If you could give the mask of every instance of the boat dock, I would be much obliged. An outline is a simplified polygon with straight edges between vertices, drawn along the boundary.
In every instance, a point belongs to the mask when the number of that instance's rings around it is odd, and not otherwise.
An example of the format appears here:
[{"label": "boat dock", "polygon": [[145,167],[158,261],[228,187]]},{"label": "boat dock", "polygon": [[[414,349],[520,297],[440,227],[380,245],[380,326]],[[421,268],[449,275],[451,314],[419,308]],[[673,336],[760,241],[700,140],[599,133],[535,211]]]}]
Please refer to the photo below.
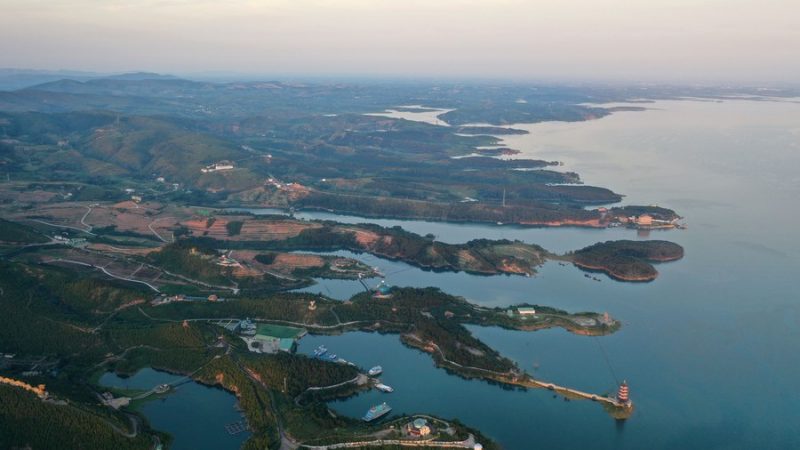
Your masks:
[{"label": "boat dock", "polygon": [[233,423],[224,425],[226,432],[230,435],[236,435],[249,430],[249,428],[244,422],[241,421]]}]

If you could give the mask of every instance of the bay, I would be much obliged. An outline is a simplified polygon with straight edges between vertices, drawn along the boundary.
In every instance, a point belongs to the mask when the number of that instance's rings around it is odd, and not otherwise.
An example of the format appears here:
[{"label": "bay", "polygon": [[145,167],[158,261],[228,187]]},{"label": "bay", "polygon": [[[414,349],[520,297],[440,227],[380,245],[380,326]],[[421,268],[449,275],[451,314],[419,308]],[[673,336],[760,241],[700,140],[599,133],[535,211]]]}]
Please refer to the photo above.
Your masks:
[{"label": "bay", "polygon": [[[652,283],[640,284],[588,280],[577,268],[548,262],[534,278],[425,272],[401,263],[352,254],[384,269],[391,285],[432,285],[484,305],[502,306],[522,302],[544,304],[572,311],[606,311],[623,321],[624,327],[614,335],[598,338],[573,335],[560,329],[528,333],[471,326],[472,333],[538,377],[584,390],[602,393],[613,389],[620,379],[628,380],[637,412],[620,426],[595,403],[552,399],[548,392],[506,390],[484,382],[463,380],[434,367],[428,355],[401,346],[396,336],[359,333],[303,339],[301,352],[323,343],[343,357],[366,367],[380,363],[387,369],[385,379],[397,389],[394,394],[369,393],[330,404],[335,410],[358,418],[370,404],[384,398],[404,412],[430,412],[477,427],[508,449],[551,448],[735,448],[800,448],[800,418],[794,386],[800,375],[800,300],[797,293],[800,247],[795,228],[800,220],[800,104],[766,99],[719,101],[659,101],[644,112],[620,112],[598,120],[573,123],[516,124],[531,134],[503,136],[503,144],[522,151],[519,157],[564,161],[563,169],[579,172],[586,183],[606,187],[626,195],[623,204],[656,204],[674,209],[687,219],[688,229],[640,235],[625,229],[590,230],[573,228],[552,229],[365,219],[303,212],[304,217],[398,225],[421,234],[432,233],[445,242],[462,242],[476,238],[515,238],[563,252],[608,239],[668,239],[682,244],[687,252],[683,261],[658,265],[660,277]],[[354,282],[324,280],[307,290],[329,292],[343,299]]]}]

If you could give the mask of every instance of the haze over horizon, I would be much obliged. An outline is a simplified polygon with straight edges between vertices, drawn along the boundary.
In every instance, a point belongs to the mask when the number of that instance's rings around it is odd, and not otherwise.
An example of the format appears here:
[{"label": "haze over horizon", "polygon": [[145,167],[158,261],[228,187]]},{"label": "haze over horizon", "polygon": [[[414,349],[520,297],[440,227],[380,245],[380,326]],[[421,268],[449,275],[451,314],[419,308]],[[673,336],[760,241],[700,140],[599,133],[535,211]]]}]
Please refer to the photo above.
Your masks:
[{"label": "haze over horizon", "polygon": [[656,0],[638,3],[621,0],[570,0],[555,2],[514,0],[480,1],[474,0],[408,1],[370,0],[286,0],[217,2],[210,0],[72,0],[56,1],[0,0],[0,66],[51,70],[62,69],[106,72],[149,71],[184,75],[196,73],[228,73],[260,75],[294,75],[489,78],[539,80],[665,82],[797,83],[800,72],[800,31],[795,23],[800,14],[800,3],[780,0]]}]

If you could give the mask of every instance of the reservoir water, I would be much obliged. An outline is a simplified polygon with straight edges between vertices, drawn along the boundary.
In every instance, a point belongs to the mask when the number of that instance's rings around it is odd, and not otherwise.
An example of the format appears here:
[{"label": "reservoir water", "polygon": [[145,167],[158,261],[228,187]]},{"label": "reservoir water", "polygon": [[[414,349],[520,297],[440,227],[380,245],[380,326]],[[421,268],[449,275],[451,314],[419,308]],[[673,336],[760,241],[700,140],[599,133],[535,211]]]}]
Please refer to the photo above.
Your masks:
[{"label": "reservoir water", "polygon": [[[558,329],[529,333],[471,326],[471,332],[539,378],[600,394],[614,389],[617,380],[627,379],[637,408],[631,420],[619,425],[594,402],[555,400],[550,392],[506,390],[484,382],[463,380],[434,367],[429,356],[401,345],[395,335],[355,333],[326,337],[309,336],[301,341],[300,352],[309,352],[323,342],[332,351],[367,368],[380,363],[386,371],[382,379],[396,389],[392,395],[371,392],[330,404],[337,411],[357,418],[378,400],[387,400],[397,412],[430,412],[477,427],[508,449],[552,448],[701,449],[800,448],[800,397],[794,389],[800,376],[800,300],[796,281],[800,266],[800,241],[795,230],[800,222],[800,105],[792,101],[667,101],[650,104],[645,112],[621,112],[591,122],[514,125],[531,133],[504,137],[504,144],[523,152],[517,156],[565,161],[564,170],[576,170],[587,184],[607,187],[626,196],[623,204],[657,204],[674,209],[687,219],[688,229],[638,236],[633,230],[531,229],[500,226],[439,224],[416,221],[376,220],[303,212],[304,217],[398,225],[420,234],[434,233],[441,241],[460,242],[475,238],[517,238],[560,252],[608,239],[668,239],[682,244],[687,252],[683,261],[659,265],[660,278],[647,284],[619,283],[600,275],[601,283],[585,278],[577,268],[548,263],[533,278],[425,272],[402,263],[351,254],[383,269],[392,285],[436,286],[484,305],[502,306],[522,302],[544,304],[572,311],[607,311],[625,324],[617,334],[600,338],[577,336]],[[360,288],[355,282],[323,280],[307,290],[342,298]],[[612,364],[613,374],[603,359],[604,350]]]},{"label": "reservoir water", "polygon": [[[249,431],[234,435],[229,435],[224,428],[225,425],[242,421],[242,416],[235,408],[237,401],[234,395],[221,389],[205,386],[195,382],[189,382],[176,387],[162,399],[153,399],[141,405],[138,409],[148,420],[152,428],[169,433],[174,438],[169,449],[178,450],[211,450],[239,448],[249,436]],[[106,373],[98,380],[101,386],[147,391],[160,384],[180,382],[184,377],[146,368],[127,378],[122,378],[111,372]]]}]

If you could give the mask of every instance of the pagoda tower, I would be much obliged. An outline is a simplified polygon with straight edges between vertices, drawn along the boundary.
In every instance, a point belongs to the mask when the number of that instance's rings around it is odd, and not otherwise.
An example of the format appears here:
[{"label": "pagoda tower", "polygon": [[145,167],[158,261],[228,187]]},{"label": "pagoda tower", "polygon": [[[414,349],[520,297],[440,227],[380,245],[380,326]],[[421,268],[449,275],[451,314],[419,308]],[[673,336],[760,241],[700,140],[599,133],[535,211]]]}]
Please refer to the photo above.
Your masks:
[{"label": "pagoda tower", "polygon": [[626,406],[630,405],[631,403],[629,396],[629,389],[626,381],[623,381],[620,385],[618,390],[617,397],[618,402]]}]

